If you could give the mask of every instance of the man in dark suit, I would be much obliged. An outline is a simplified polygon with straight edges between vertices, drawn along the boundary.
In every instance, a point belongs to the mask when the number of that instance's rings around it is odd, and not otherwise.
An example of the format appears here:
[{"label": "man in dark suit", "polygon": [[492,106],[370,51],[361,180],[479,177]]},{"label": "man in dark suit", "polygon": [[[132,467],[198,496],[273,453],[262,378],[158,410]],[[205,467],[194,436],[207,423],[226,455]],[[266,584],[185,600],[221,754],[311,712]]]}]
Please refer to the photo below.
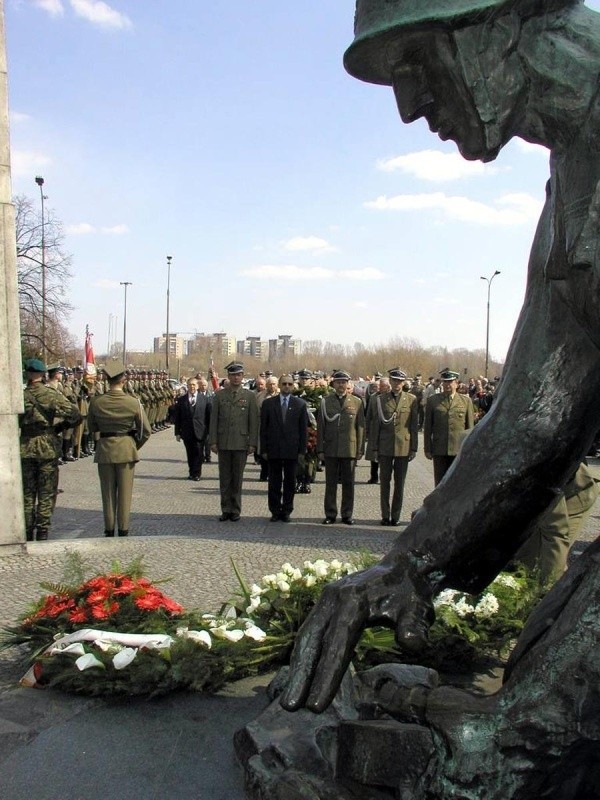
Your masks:
[{"label": "man in dark suit", "polygon": [[298,456],[305,453],[307,446],[308,414],[306,401],[293,395],[294,382],[291,375],[282,375],[279,381],[280,394],[264,399],[261,407],[260,426],[260,451],[268,460],[268,502],[272,522],[281,521],[288,522],[293,509],[293,500],[295,492]]},{"label": "man in dark suit", "polygon": [[178,398],[176,402],[174,415],[175,435],[177,441],[183,441],[186,450],[189,472],[189,480],[199,481],[201,476],[204,453],[204,443],[207,437],[210,414],[210,405],[207,395],[198,393],[198,379],[192,378],[187,381],[188,390],[186,394]]}]

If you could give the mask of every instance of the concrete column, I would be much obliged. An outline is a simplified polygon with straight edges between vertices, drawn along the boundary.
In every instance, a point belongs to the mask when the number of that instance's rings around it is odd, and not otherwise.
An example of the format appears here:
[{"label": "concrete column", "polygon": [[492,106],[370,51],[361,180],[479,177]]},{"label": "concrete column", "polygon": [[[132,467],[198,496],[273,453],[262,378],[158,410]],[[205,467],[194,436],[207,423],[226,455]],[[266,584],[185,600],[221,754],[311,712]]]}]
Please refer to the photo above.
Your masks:
[{"label": "concrete column", "polygon": [[22,361],[20,343],[20,324],[17,286],[15,221],[11,186],[7,70],[4,19],[4,2],[0,0],[0,343],[0,373],[3,383],[3,390],[0,394],[0,508],[2,512],[2,523],[0,527],[0,555],[21,551],[25,552],[25,539],[22,484],[17,416],[23,409]]}]

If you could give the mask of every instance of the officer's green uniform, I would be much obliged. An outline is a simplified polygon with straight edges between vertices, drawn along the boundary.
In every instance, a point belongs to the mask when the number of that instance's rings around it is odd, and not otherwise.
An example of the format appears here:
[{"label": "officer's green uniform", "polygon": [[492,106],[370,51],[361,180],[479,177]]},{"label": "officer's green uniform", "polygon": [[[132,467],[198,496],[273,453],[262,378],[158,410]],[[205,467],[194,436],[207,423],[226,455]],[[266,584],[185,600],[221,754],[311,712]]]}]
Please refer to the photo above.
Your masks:
[{"label": "officer's green uniform", "polygon": [[549,584],[559,579],[566,569],[569,550],[579,533],[600,492],[597,484],[586,464],[582,463],[571,480],[545,513],[534,523],[532,534],[515,556],[513,560],[522,562],[531,569],[538,568],[540,583]]},{"label": "officer's green uniform", "polygon": [[365,434],[365,419],[363,401],[356,396],[345,394],[341,399],[335,392],[323,397],[319,411],[317,426],[317,452],[324,455],[326,485],[325,489],[324,508],[326,521],[335,521],[337,514],[337,487],[339,478],[342,486],[341,515],[343,521],[351,521],[353,512],[355,473],[356,460],[364,456]]},{"label": "officer's green uniform", "polygon": [[256,449],[258,442],[258,408],[255,393],[240,387],[236,389],[225,388],[215,393],[212,404],[209,434],[210,445],[218,447],[221,506],[222,516],[237,521],[241,512],[241,499],[243,476],[249,448]]},{"label": "officer's green uniform", "polygon": [[[62,426],[71,427],[79,423],[80,415],[76,407],[59,392],[36,381],[26,387],[24,393],[24,412],[19,415],[19,424],[21,433],[20,448],[23,482],[25,527],[27,541],[47,539],[52,516],[55,505],[58,482],[58,461],[62,447],[62,439],[56,428],[62,433]],[[36,367],[34,371],[39,375],[43,374],[45,366],[37,360],[31,360],[28,364]]]},{"label": "officer's green uniform", "polygon": [[[135,465],[139,460],[138,451],[151,435],[149,422],[139,400],[125,394],[122,388],[113,386],[105,394],[93,397],[90,403],[88,415],[88,425],[90,432],[96,435],[97,440],[94,460],[98,465],[103,507],[105,536],[114,536],[115,521],[117,522],[119,535],[124,536],[128,534]],[[106,368],[107,376],[114,378],[123,373],[118,373],[119,367],[109,364]]]},{"label": "officer's green uniform", "polygon": [[452,396],[443,394],[434,394],[428,398],[425,412],[424,427],[424,452],[427,457],[433,457],[434,475],[434,480],[436,487],[452,463],[459,451],[465,430],[471,429],[474,425],[474,410],[472,402],[468,395],[462,395],[457,392]]},{"label": "officer's green uniform", "polygon": [[[418,400],[413,394],[399,390],[396,394],[390,392],[374,395],[369,403],[369,441],[371,454],[380,464],[380,499],[382,524],[397,524],[400,518],[403,499],[404,486],[410,456],[416,453],[418,446]],[[390,509],[390,493],[392,472],[394,476],[394,490]]]}]

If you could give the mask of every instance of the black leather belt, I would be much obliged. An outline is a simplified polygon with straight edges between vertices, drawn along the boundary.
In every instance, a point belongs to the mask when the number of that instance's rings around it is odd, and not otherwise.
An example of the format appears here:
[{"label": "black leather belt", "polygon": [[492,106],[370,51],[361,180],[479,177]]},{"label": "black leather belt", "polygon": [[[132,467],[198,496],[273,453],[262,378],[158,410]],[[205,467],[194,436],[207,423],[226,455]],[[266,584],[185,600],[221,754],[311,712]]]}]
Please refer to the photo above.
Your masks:
[{"label": "black leather belt", "polygon": [[135,435],[134,432],[112,432],[106,433],[102,432],[101,434],[100,432],[100,438],[120,437],[127,436],[131,436]]}]

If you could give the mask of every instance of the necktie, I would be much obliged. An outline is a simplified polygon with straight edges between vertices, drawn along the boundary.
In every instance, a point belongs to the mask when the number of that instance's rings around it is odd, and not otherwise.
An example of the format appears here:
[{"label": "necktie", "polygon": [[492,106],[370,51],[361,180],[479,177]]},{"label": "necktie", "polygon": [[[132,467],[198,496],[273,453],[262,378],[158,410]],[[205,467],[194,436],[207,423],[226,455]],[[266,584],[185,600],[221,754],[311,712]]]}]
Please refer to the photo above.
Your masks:
[{"label": "necktie", "polygon": [[193,410],[194,409],[196,402],[196,395],[192,395],[190,399],[190,406]]},{"label": "necktie", "polygon": [[285,396],[282,399],[282,416],[285,421],[288,405],[288,398],[289,397]]}]

